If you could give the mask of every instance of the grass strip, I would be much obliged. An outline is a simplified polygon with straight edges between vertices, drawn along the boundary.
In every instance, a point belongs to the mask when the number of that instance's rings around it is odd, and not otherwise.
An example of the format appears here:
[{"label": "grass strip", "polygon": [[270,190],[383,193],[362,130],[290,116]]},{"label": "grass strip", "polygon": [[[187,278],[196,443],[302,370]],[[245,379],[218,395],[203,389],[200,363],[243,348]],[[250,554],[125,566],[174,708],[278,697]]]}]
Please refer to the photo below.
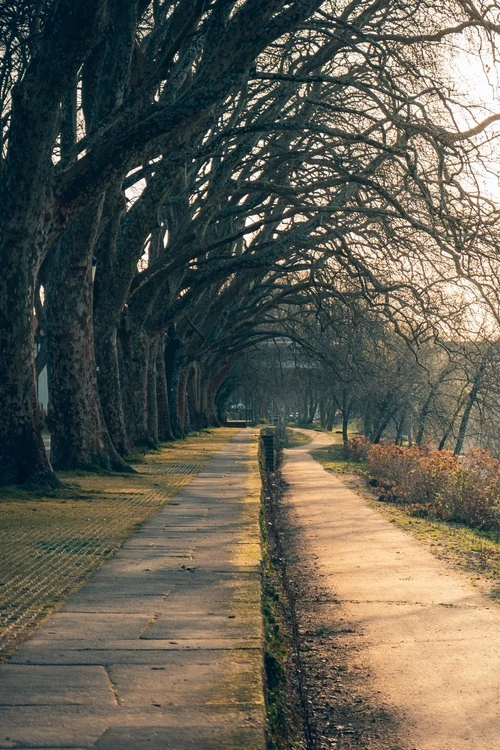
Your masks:
[{"label": "grass strip", "polygon": [[138,474],[60,472],[66,487],[48,494],[29,493],[16,487],[0,488],[0,547],[2,551],[0,563],[0,661],[6,661],[43,621],[63,604],[67,597],[83,585],[121,546],[137,530],[184,486],[190,483],[210,459],[235,433],[231,428],[220,428],[201,432],[178,441],[162,444],[159,450],[143,456],[136,466]]},{"label": "grass strip", "polygon": [[287,565],[280,538],[281,519],[277,519],[278,505],[283,488],[279,473],[268,473],[263,479],[261,514],[262,576],[262,601],[264,628],[264,656],[267,720],[267,750],[305,750],[313,746],[308,741],[304,709],[299,682],[297,633],[294,624],[294,605],[291,592],[287,582]]}]

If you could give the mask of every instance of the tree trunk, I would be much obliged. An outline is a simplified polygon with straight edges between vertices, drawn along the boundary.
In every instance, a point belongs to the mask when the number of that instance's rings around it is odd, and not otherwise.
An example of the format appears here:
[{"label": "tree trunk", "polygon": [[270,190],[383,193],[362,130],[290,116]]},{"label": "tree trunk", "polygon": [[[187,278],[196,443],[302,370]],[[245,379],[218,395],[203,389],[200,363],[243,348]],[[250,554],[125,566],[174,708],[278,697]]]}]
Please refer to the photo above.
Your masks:
[{"label": "tree trunk", "polygon": [[444,450],[448,439],[451,434],[457,418],[462,406],[463,402],[464,401],[460,400],[450,421],[442,436],[442,437],[438,446],[438,450]]},{"label": "tree trunk", "polygon": [[159,436],[158,400],[157,391],[157,372],[156,367],[158,348],[158,339],[150,340],[147,365],[148,370],[147,375],[147,426],[148,434],[157,447]]},{"label": "tree trunk", "polygon": [[416,445],[420,446],[423,440],[425,429],[425,425],[426,421],[435,393],[435,387],[433,387],[430,392],[424,403],[420,412],[419,419],[418,428],[415,440]]},{"label": "tree trunk", "polygon": [[124,263],[115,263],[117,236],[122,216],[125,210],[125,200],[120,188],[114,188],[107,191],[103,212],[105,217],[111,217],[102,230],[95,250],[97,263],[94,287],[94,327],[95,347],[99,392],[104,416],[112,441],[121,455],[126,455],[131,447],[128,441],[125,423],[118,340],[118,331],[130,284],[126,274],[123,269]]},{"label": "tree trunk", "polygon": [[342,430],[343,452],[345,457],[349,456],[348,455],[348,427],[351,408],[348,397],[344,391],[342,402]]},{"label": "tree trunk", "polygon": [[486,363],[482,362],[476,373],[470,393],[466,401],[465,407],[460,424],[454,451],[454,455],[459,455],[462,451],[468,425],[473,407],[476,402],[482,383],[484,372],[486,367]]},{"label": "tree trunk", "polygon": [[120,348],[120,373],[123,389],[124,411],[126,429],[128,442],[134,447],[150,449],[156,448],[157,444],[154,436],[150,434],[148,423],[148,364],[150,340],[142,324],[137,324],[129,314],[124,317],[119,336]]},{"label": "tree trunk", "polygon": [[363,433],[367,438],[372,439],[374,431],[373,420],[373,410],[372,403],[368,402],[365,408],[363,418]]},{"label": "tree trunk", "polygon": [[99,393],[104,419],[112,441],[120,455],[124,456],[131,450],[127,438],[123,408],[122,387],[120,375],[117,336],[117,330],[114,324],[101,319],[97,323],[95,331],[95,351],[97,366],[97,377]]},{"label": "tree trunk", "polygon": [[191,427],[197,429],[204,429],[207,425],[206,420],[202,405],[201,390],[201,376],[199,363],[195,362],[191,366],[190,372],[187,383],[187,401],[189,408],[191,423]]},{"label": "tree trunk", "polygon": [[[1,408],[0,431],[0,485],[28,483],[34,486],[47,487],[62,486],[53,471],[45,451],[42,436],[42,417],[36,394],[34,347],[34,326],[33,315],[35,280],[37,269],[34,260],[28,261],[12,255],[9,262],[4,256],[0,278],[0,400]],[[23,290],[31,290],[31,294],[25,294]]]},{"label": "tree trunk", "polygon": [[170,419],[170,409],[168,387],[166,372],[165,355],[165,338],[161,337],[158,342],[156,368],[157,380],[156,386],[157,398],[158,424],[158,432],[159,440],[165,441],[172,440],[174,436],[172,431]]},{"label": "tree trunk", "polygon": [[336,407],[330,402],[327,409],[326,421],[325,428],[330,432],[332,431],[335,423]]},{"label": "tree trunk", "polygon": [[175,395],[177,405],[176,410],[177,422],[179,433],[182,436],[186,435],[189,431],[189,414],[187,406],[187,383],[190,368],[189,365],[185,365],[180,368],[177,379]]},{"label": "tree trunk", "polygon": [[98,220],[98,208],[92,207],[68,229],[55,250],[46,286],[46,311],[49,393],[49,415],[53,463],[55,468],[74,469],[78,468],[91,469],[95,467],[125,471],[131,469],[119,455],[113,445],[105,425],[98,393],[93,340],[91,251],[93,244],[92,235]]},{"label": "tree trunk", "polygon": [[219,426],[223,421],[221,413],[223,406],[218,400],[218,395],[231,368],[229,364],[221,366],[216,370],[214,364],[210,362],[203,367],[201,382],[201,406],[203,414],[203,421],[205,426]]},{"label": "tree trunk", "polygon": [[393,413],[392,412],[384,416],[382,416],[378,422],[375,428],[373,441],[375,444],[379,444],[383,434],[388,425],[393,417]]},{"label": "tree trunk", "polygon": [[433,401],[440,386],[451,371],[448,369],[444,369],[439,376],[438,380],[436,382],[431,388],[430,392],[425,400],[419,416],[417,433],[415,439],[415,444],[419,446],[422,444],[425,431],[425,425]]},{"label": "tree trunk", "polygon": [[320,425],[324,430],[326,428],[327,420],[327,410],[325,400],[326,399],[322,398],[319,403]]},{"label": "tree trunk", "polygon": [[176,333],[175,329],[172,325],[168,331],[167,343],[165,350],[165,367],[169,400],[170,414],[170,424],[174,437],[182,437],[183,435],[178,414],[178,400],[177,396],[178,386],[178,381],[181,367],[180,358],[180,353],[182,349],[182,342]]}]

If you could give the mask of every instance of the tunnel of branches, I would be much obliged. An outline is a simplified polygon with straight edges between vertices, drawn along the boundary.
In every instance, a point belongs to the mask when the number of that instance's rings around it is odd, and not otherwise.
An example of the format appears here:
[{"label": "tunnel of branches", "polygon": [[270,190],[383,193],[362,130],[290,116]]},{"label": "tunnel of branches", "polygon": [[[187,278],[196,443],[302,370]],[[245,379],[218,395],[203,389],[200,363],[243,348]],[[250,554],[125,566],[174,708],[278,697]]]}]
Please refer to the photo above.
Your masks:
[{"label": "tunnel of branches", "polygon": [[[500,382],[498,375],[498,274],[499,217],[493,184],[497,161],[498,113],[474,92],[462,72],[470,67],[486,78],[494,72],[500,32],[498,4],[459,0],[361,0],[357,2],[304,0],[4,0],[0,8],[2,143],[0,167],[0,484],[58,485],[57,469],[98,467],[126,472],[130,453],[233,418],[256,421],[278,417],[332,429],[353,422],[376,443],[384,436],[461,451],[466,444],[481,445],[499,454]],[[48,398],[40,404],[40,382],[47,380]],[[42,438],[50,432],[50,457]]]}]

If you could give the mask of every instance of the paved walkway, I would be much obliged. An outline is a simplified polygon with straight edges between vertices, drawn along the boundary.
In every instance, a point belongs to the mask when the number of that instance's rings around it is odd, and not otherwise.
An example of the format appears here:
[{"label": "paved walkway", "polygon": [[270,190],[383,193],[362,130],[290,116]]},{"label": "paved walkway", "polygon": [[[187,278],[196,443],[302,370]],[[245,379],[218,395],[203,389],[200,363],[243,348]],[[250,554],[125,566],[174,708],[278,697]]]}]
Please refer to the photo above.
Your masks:
[{"label": "paved walkway", "polygon": [[259,485],[256,467],[256,432],[245,429],[223,448],[201,473],[137,533],[75,596],[0,668],[0,748],[19,748],[125,750],[263,750],[265,718],[262,676],[262,629],[260,599]]},{"label": "paved walkway", "polygon": [[[405,733],[400,746],[412,750],[500,750],[500,619],[498,607],[478,594],[465,578],[454,573],[406,533],[395,527],[334,475],[327,473],[307,452],[332,442],[330,436],[311,433],[314,437],[313,444],[287,451],[284,475],[289,487],[287,498],[301,546],[315,563],[324,593],[317,605],[326,628],[342,619],[346,637],[357,638],[358,647],[352,669],[368,669],[374,692],[396,717],[401,718]],[[340,634],[333,647],[343,647]]]}]

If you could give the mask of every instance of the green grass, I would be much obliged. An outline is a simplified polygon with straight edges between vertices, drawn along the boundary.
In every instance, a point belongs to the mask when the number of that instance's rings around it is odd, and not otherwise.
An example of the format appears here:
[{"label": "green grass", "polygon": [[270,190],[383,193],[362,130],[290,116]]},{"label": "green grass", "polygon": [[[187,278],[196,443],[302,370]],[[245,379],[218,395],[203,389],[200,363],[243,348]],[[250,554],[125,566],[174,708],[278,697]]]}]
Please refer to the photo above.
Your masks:
[{"label": "green grass", "polygon": [[342,444],[335,444],[326,448],[322,448],[311,451],[311,456],[325,467],[323,468],[338,474],[353,474],[366,477],[368,476],[368,467],[366,461],[353,461],[344,457]]},{"label": "green grass", "polygon": [[220,428],[211,432],[205,431],[181,441],[166,445],[144,457],[137,474],[88,473],[77,471],[60,472],[64,487],[49,493],[29,492],[19,487],[1,487],[0,492],[0,547],[2,551],[0,562],[0,662],[5,661],[26,638],[103,564],[149,517],[155,513],[199,472],[207,462],[235,433],[231,428]]},{"label": "green grass", "polygon": [[293,632],[288,594],[285,588],[282,554],[279,543],[280,533],[276,527],[275,510],[280,500],[282,489],[281,482],[271,482],[265,472],[262,476],[261,512],[260,517],[262,560],[262,607],[264,631],[264,663],[267,719],[266,744],[267,750],[304,750],[306,746],[303,729],[301,711],[295,672]]},{"label": "green grass", "polygon": [[306,445],[312,442],[312,438],[308,435],[304,433],[297,430],[286,429],[286,447],[292,448],[301,446]]}]

